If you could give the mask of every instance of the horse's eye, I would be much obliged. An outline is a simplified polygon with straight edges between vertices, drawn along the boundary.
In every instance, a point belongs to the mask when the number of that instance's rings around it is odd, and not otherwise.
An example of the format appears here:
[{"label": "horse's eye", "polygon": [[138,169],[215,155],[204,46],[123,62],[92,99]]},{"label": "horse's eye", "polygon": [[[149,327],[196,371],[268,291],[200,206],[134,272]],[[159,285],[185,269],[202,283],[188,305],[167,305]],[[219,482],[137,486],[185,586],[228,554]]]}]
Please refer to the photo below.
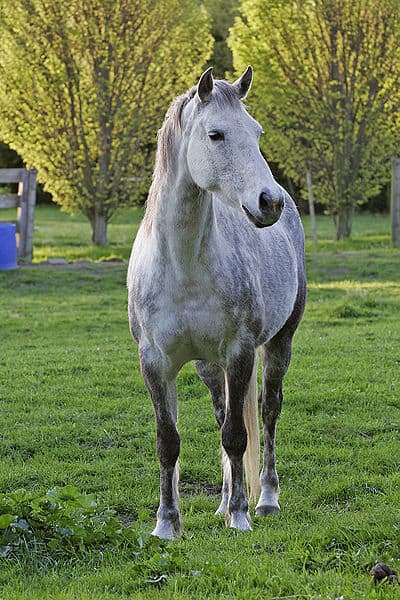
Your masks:
[{"label": "horse's eye", "polygon": [[209,138],[214,141],[223,140],[224,140],[224,133],[220,131],[210,131],[208,134]]}]

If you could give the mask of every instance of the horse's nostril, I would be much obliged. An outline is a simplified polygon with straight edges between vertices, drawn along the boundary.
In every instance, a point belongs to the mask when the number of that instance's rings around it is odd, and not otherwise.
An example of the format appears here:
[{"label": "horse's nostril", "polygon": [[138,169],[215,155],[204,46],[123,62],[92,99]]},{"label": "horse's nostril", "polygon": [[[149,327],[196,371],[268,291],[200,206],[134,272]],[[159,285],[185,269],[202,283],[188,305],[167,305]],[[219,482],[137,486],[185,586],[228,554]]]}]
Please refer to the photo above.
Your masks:
[{"label": "horse's nostril", "polygon": [[268,212],[279,213],[283,210],[284,202],[282,198],[278,197],[273,197],[269,191],[262,191],[259,197],[259,207],[261,211],[265,213]]},{"label": "horse's nostril", "polygon": [[263,192],[260,194],[259,201],[259,206],[260,210],[264,212],[270,210],[271,206],[272,197],[271,196],[268,192]]}]

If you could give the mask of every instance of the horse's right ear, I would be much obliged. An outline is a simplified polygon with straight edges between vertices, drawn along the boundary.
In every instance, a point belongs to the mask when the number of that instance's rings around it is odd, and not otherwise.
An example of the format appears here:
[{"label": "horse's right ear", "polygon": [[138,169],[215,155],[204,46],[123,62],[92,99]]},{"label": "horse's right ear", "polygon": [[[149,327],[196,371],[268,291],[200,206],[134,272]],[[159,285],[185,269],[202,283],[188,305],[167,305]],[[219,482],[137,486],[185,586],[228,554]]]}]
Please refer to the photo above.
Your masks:
[{"label": "horse's right ear", "polygon": [[253,68],[249,65],[245,71],[237,81],[233,85],[237,90],[240,99],[245,99],[250,89],[252,83],[253,75]]},{"label": "horse's right ear", "polygon": [[201,102],[207,102],[210,98],[213,88],[214,83],[213,82],[213,78],[212,73],[213,67],[209,67],[201,76],[198,83],[197,88],[197,94]]}]

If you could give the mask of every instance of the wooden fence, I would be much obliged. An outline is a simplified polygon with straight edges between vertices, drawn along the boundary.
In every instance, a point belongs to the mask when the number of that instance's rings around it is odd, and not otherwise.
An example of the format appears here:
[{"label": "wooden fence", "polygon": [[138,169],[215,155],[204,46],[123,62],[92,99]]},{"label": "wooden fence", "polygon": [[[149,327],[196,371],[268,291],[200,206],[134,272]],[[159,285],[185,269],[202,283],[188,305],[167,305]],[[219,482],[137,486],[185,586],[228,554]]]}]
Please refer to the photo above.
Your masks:
[{"label": "wooden fence", "polygon": [[8,221],[16,224],[17,236],[17,240],[18,258],[25,262],[31,262],[33,254],[33,243],[34,213],[36,201],[36,189],[37,179],[36,170],[20,169],[0,169],[0,184],[18,183],[18,193],[14,194],[0,194],[0,208],[16,208],[17,212],[15,220]]}]

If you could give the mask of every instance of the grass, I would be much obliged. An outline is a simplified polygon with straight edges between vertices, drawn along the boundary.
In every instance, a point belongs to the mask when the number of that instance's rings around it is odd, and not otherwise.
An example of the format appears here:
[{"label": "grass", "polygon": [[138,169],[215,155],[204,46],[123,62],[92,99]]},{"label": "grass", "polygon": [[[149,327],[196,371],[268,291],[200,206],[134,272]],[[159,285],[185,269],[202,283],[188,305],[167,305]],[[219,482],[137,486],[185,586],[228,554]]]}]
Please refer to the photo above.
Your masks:
[{"label": "grass", "polygon": [[[57,556],[32,548],[2,560],[0,571],[0,598],[11,600],[111,600],[123,598],[322,599],[398,599],[399,587],[386,585],[373,586],[368,570],[379,559],[400,570],[399,455],[400,411],[400,328],[398,319],[400,294],[400,252],[390,248],[388,218],[362,216],[356,220],[353,240],[335,247],[333,226],[324,217],[319,218],[320,252],[313,252],[306,220],[309,293],[307,312],[295,340],[292,363],[285,382],[285,399],[278,432],[278,469],[281,479],[281,515],[254,521],[254,531],[241,535],[226,529],[221,519],[215,516],[221,479],[218,453],[219,437],[207,393],[189,364],[180,374],[181,490],[185,531],[181,539],[165,544],[148,545],[148,533],[153,525],[158,499],[158,467],[154,446],[155,428],[151,405],[140,375],[135,347],[129,335],[126,315],[125,264],[95,262],[57,266],[37,265],[0,273],[0,400],[2,419],[0,434],[0,491],[6,495],[21,487],[40,495],[55,487],[74,485],[85,494],[93,494],[100,506],[113,508],[121,522],[132,524],[140,549],[118,545]],[[90,231],[83,219],[66,217],[54,209],[38,208],[35,235],[35,261],[61,257],[71,261],[116,257],[126,260],[141,213],[138,208],[123,214],[110,227],[110,246],[100,250],[85,246]]]},{"label": "grass", "polygon": [[[80,215],[71,216],[62,212],[58,208],[49,206],[37,206],[35,213],[34,250],[34,262],[42,262],[52,258],[64,259],[68,261],[87,260],[93,261],[114,260],[128,260],[133,241],[143,215],[143,209],[138,207],[125,210],[114,215],[108,227],[109,245],[104,248],[98,247],[91,244],[91,230],[89,222],[84,216]],[[15,219],[15,211],[2,209],[0,216],[2,220]]]},{"label": "grass", "polygon": [[[118,212],[113,216],[108,229],[109,244],[105,249],[90,245],[91,232],[88,220],[83,215],[70,216],[55,207],[37,206],[35,216],[34,249],[34,262],[40,262],[54,258],[60,258],[70,261],[86,259],[95,261],[108,260],[128,260],[133,240],[143,215],[143,208],[137,207]],[[391,248],[390,233],[390,221],[387,215],[376,215],[362,214],[355,217],[352,239],[338,242],[335,239],[335,229],[331,219],[324,216],[317,216],[317,224],[319,243],[317,253],[368,250],[387,250]],[[306,249],[308,253],[315,253],[309,217],[304,217],[303,221],[306,235]],[[15,219],[15,211],[2,209],[1,220]]]}]

